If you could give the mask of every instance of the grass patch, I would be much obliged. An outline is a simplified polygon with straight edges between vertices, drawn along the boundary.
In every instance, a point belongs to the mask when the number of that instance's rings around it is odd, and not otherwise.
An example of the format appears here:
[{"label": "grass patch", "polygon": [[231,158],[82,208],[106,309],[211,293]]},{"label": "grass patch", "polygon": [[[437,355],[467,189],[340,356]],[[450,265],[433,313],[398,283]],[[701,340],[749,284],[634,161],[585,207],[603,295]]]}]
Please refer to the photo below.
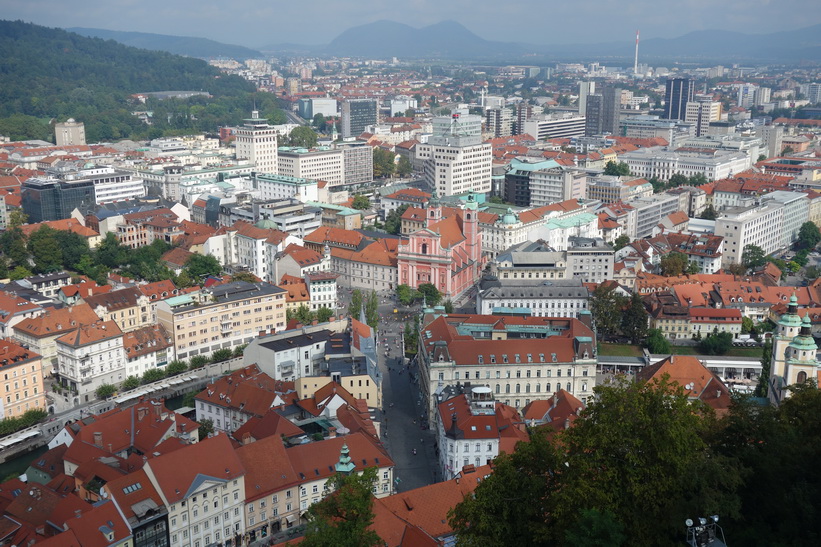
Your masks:
[{"label": "grass patch", "polygon": [[638,357],[643,355],[641,347],[625,344],[599,343],[599,355],[606,356]]}]

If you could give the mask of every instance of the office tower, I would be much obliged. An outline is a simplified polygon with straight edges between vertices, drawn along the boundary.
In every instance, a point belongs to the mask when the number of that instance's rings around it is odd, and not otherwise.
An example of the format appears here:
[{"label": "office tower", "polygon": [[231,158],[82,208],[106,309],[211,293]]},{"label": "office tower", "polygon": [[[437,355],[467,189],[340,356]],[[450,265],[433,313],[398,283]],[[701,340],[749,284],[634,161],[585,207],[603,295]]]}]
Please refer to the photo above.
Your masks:
[{"label": "office tower", "polygon": [[55,141],[57,146],[85,145],[86,142],[83,122],[76,122],[73,118],[69,118],[65,123],[55,123]]},{"label": "office tower", "polygon": [[492,146],[488,143],[483,143],[481,135],[482,125],[482,117],[475,115],[471,115],[464,111],[454,111],[451,116],[435,117],[433,121],[433,133],[427,143],[421,143],[416,146],[417,159],[423,163],[424,177],[429,186],[441,196],[461,194],[472,192],[489,192],[491,188],[492,158]]},{"label": "office tower", "polygon": [[618,88],[606,88],[601,91],[603,92],[587,96],[585,118],[585,136],[590,136],[606,134],[618,134],[621,99],[621,90]]},{"label": "office tower", "polygon": [[807,85],[807,99],[810,104],[817,104],[821,103],[821,83],[811,83]]},{"label": "office tower", "polygon": [[235,129],[235,153],[237,159],[247,159],[254,163],[257,172],[275,174],[277,173],[277,136],[276,131],[265,119],[259,118],[258,111],[254,110],[251,118],[244,120],[243,126]]},{"label": "office tower", "polygon": [[96,203],[94,182],[90,180],[63,180],[33,177],[27,180],[22,184],[21,193],[22,208],[31,223],[65,219],[69,218],[74,209],[81,206],[91,206]]},{"label": "office tower", "polygon": [[522,101],[516,105],[516,118],[513,129],[513,134],[516,135],[523,134],[524,130],[525,122],[533,116],[533,106],[525,101]]},{"label": "office tower", "polygon": [[579,114],[586,115],[586,101],[588,96],[595,93],[595,82],[591,81],[585,82],[580,82],[579,87],[578,110]]},{"label": "office tower", "polygon": [[691,101],[693,97],[694,83],[692,79],[686,78],[676,78],[667,80],[665,96],[665,105],[664,118],[682,120],[685,118],[687,103]]},{"label": "office tower", "polygon": [[513,112],[507,108],[491,108],[486,111],[486,131],[496,137],[501,137],[510,136],[513,132]]},{"label": "office tower", "polygon": [[378,120],[378,105],[376,100],[372,99],[348,99],[343,102],[341,111],[342,133],[342,138],[357,137],[363,133],[368,126],[377,124]]},{"label": "office tower", "polygon": [[712,95],[696,95],[696,100],[688,102],[686,106],[685,117],[685,122],[693,124],[695,129],[695,136],[704,136],[708,134],[710,123],[720,121],[721,111],[721,103],[712,101]]}]

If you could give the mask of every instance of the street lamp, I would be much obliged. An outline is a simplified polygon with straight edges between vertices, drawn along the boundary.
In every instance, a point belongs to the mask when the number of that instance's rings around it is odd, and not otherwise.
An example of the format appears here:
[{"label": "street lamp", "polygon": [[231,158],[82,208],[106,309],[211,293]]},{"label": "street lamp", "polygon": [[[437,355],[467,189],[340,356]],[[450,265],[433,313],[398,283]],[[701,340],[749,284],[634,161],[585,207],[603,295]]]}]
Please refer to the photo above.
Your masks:
[{"label": "street lamp", "polygon": [[708,517],[699,517],[695,523],[692,519],[686,519],[685,524],[687,528],[687,536],[686,543],[692,547],[720,547],[727,546],[722,527],[718,526],[719,515],[713,515]]}]

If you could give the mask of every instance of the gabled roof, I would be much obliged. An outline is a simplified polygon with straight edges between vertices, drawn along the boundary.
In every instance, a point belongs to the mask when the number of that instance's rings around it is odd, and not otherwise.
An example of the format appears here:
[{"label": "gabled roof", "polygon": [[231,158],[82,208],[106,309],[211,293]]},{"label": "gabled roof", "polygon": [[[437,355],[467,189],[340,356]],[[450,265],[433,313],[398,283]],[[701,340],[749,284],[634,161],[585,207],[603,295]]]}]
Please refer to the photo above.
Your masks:
[{"label": "gabled roof", "polygon": [[160,258],[161,261],[173,266],[180,268],[182,268],[194,254],[191,252],[181,247],[176,247],[163,254]]},{"label": "gabled roof", "polygon": [[119,544],[131,537],[131,531],[127,523],[113,501],[105,500],[99,502],[90,510],[79,516],[75,516],[66,521],[66,526],[74,535],[83,547],[107,547],[113,544]]},{"label": "gabled roof", "polygon": [[227,435],[221,433],[199,442],[149,460],[147,467],[153,472],[162,494],[168,503],[176,503],[186,498],[192,490],[209,480],[224,482],[242,478],[246,472]]},{"label": "gabled roof", "polygon": [[675,355],[648,366],[639,371],[636,375],[638,380],[649,382],[658,381],[665,375],[669,376],[669,380],[675,382],[683,388],[690,399],[700,400],[721,414],[726,412],[732,403],[729,390],[720,379],[694,356],[680,355]]},{"label": "gabled roof", "polygon": [[394,466],[394,462],[386,452],[360,431],[346,436],[331,438],[287,448],[286,452],[294,471],[301,482],[326,479],[335,473],[335,465],[339,460],[342,444],[347,444],[352,462],[356,465],[356,471],[375,466],[380,468]]},{"label": "gabled roof", "polygon": [[115,500],[125,516],[132,524],[136,524],[148,511],[158,509],[164,505],[162,499],[143,468],[110,481],[104,487],[111,497]]},{"label": "gabled roof", "polygon": [[263,416],[253,416],[231,434],[234,439],[243,444],[264,439],[268,437],[275,437],[279,440],[282,436],[289,437],[303,435],[304,431],[284,417],[279,414],[273,409],[269,409]]},{"label": "gabled roof", "polygon": [[76,348],[100,342],[106,340],[121,337],[122,332],[116,322],[112,321],[99,322],[88,325],[81,326],[74,331],[57,338],[58,343],[74,347]]},{"label": "gabled roof", "polygon": [[254,501],[259,498],[265,497],[299,483],[299,479],[286,452],[283,442],[279,435],[272,435],[242,446],[236,449],[236,455],[246,471],[244,478],[246,502]]},{"label": "gabled roof", "polygon": [[162,324],[151,325],[123,334],[123,347],[127,359],[130,359],[165,350],[173,345],[173,340]]},{"label": "gabled roof", "polygon": [[108,293],[89,296],[84,298],[85,302],[94,310],[101,306],[110,312],[122,310],[138,306],[138,302],[142,294],[137,287],[129,287]]},{"label": "gabled roof", "polygon": [[287,246],[282,252],[283,255],[290,256],[302,268],[318,264],[322,261],[322,256],[317,252],[311,249],[292,243]]},{"label": "gabled roof", "polygon": [[523,409],[523,416],[525,421],[529,423],[532,421],[541,424],[547,424],[556,431],[564,429],[570,425],[577,419],[579,411],[584,408],[584,404],[580,400],[570,393],[563,389],[559,389],[550,399],[541,399],[533,401]]}]

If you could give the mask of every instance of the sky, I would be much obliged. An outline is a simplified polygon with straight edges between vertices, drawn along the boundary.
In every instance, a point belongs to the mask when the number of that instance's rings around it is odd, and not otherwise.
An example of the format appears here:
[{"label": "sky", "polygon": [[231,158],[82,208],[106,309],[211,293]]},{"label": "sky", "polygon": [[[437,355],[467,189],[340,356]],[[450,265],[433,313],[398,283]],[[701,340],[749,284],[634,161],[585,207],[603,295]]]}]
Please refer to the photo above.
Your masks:
[{"label": "sky", "polygon": [[821,1],[817,0],[345,0],[0,0],[0,19],[27,21],[52,27],[82,27],[203,37],[226,43],[258,48],[264,45],[281,43],[326,44],[343,31],[355,26],[385,19],[420,27],[446,20],[457,21],[482,38],[497,41],[515,41],[535,44],[590,43],[633,40],[638,28],[643,38],[676,37],[695,30],[720,29],[754,34],[790,30],[821,23]]}]

